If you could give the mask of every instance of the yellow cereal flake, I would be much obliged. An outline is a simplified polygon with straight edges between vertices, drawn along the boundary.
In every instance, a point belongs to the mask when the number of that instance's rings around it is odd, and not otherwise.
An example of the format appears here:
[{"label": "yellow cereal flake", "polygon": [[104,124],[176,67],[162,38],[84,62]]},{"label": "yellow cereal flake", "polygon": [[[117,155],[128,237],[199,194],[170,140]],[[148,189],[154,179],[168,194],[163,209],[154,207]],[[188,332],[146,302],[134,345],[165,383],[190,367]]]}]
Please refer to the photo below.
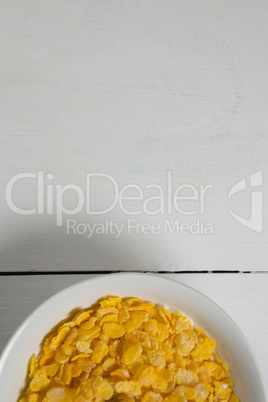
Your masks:
[{"label": "yellow cereal flake", "polygon": [[107,314],[105,315],[100,319],[99,324],[101,326],[105,323],[117,323],[118,321],[118,314]]},{"label": "yellow cereal flake", "polygon": [[136,338],[141,344],[145,349],[150,349],[152,345],[151,342],[149,335],[145,332],[138,330],[136,331],[135,332]]},{"label": "yellow cereal flake", "polygon": [[191,400],[195,399],[198,395],[198,391],[196,389],[184,386],[180,386],[182,387],[179,387],[183,392],[184,395],[187,400]]},{"label": "yellow cereal flake", "polygon": [[133,305],[138,305],[143,303],[143,301],[141,299],[137,298],[126,298],[128,299],[124,299],[123,305],[128,309]]},{"label": "yellow cereal flake", "polygon": [[132,332],[138,328],[142,323],[148,319],[148,313],[144,311],[132,311],[130,312],[129,313],[130,317],[129,318],[126,322],[125,325],[125,330],[127,334],[131,333]]},{"label": "yellow cereal flake", "polygon": [[124,299],[116,296],[109,296],[102,299],[91,308],[79,311],[72,319],[59,326],[45,341],[39,355],[33,354],[29,362],[28,385],[18,402],[102,402],[110,400],[124,402],[240,402],[233,390],[233,382],[230,376],[228,365],[213,353],[216,344],[204,331],[193,326],[192,322],[180,312],[176,311],[171,312],[165,307],[133,297]]},{"label": "yellow cereal flake", "polygon": [[46,396],[43,400],[43,402],[57,402],[59,401],[70,402],[74,400],[74,391],[67,389],[63,387],[55,387],[53,388],[47,392]]},{"label": "yellow cereal flake", "polygon": [[232,390],[224,381],[222,382],[218,381],[214,381],[213,384],[215,388],[215,396],[220,399],[224,399],[229,400],[231,396],[232,392]]},{"label": "yellow cereal flake", "polygon": [[150,363],[154,366],[156,366],[160,368],[164,368],[166,363],[165,359],[161,351],[155,350],[147,350],[147,355]]},{"label": "yellow cereal flake", "polygon": [[146,392],[146,393],[142,399],[142,402],[162,402],[163,400],[162,396],[160,394],[150,391],[148,392]]},{"label": "yellow cereal flake", "polygon": [[140,343],[137,344],[129,347],[128,348],[123,354],[121,358],[122,363],[126,365],[130,365],[136,361],[138,357],[142,354],[143,349]]},{"label": "yellow cereal flake", "polygon": [[54,362],[49,365],[45,366],[43,366],[43,369],[45,369],[46,375],[49,377],[54,377],[58,371],[60,367],[60,364],[56,362]]},{"label": "yellow cereal flake", "polygon": [[111,372],[112,371],[116,368],[117,364],[116,359],[111,357],[110,359],[109,357],[103,362],[102,366],[103,370],[107,372]]},{"label": "yellow cereal flake", "polygon": [[174,375],[175,380],[178,385],[192,385],[198,382],[198,377],[196,373],[190,370],[188,370],[184,368],[178,368],[178,369]]},{"label": "yellow cereal flake", "polygon": [[229,370],[229,368],[227,364],[227,363],[220,359],[216,354],[212,354],[213,359],[220,365],[221,365],[226,372],[230,371]]},{"label": "yellow cereal flake", "polygon": [[181,314],[175,319],[175,324],[174,329],[175,333],[179,333],[182,331],[188,330],[188,329],[192,328],[192,324],[190,320]]},{"label": "yellow cereal flake", "polygon": [[75,361],[81,358],[86,357],[87,359],[88,355],[84,353],[80,353],[78,354],[73,357],[72,357],[71,361]]},{"label": "yellow cereal flake", "polygon": [[125,322],[125,321],[129,319],[130,315],[128,310],[123,306],[120,310],[118,316],[118,322],[121,324]]},{"label": "yellow cereal flake", "polygon": [[100,376],[99,376],[94,380],[93,385],[93,387],[94,395],[101,400],[105,400],[104,401],[111,399],[111,398],[113,395],[113,387],[111,382],[110,382],[106,379],[104,379]]},{"label": "yellow cereal flake", "polygon": [[143,365],[138,371],[136,374],[136,377],[141,384],[146,387],[149,387],[154,385],[157,379],[157,374],[155,368],[152,366]]},{"label": "yellow cereal flake", "polygon": [[185,330],[187,331],[182,331],[176,336],[175,341],[176,346],[177,344],[177,352],[183,356],[188,356],[194,348],[197,342],[197,336],[195,332],[191,330]]},{"label": "yellow cereal flake", "polygon": [[38,362],[35,354],[33,354],[30,360],[30,367],[29,374],[29,378],[33,378],[33,377],[36,372],[37,366],[38,366]]},{"label": "yellow cereal flake", "polygon": [[73,321],[75,325],[79,325],[84,321],[88,319],[90,314],[88,312],[84,311],[82,312],[77,314],[74,320]]},{"label": "yellow cereal flake", "polygon": [[111,372],[110,375],[111,377],[117,381],[126,380],[128,380],[130,378],[130,374],[129,374],[128,370],[119,368],[121,369],[116,369],[116,370]]},{"label": "yellow cereal flake", "polygon": [[39,400],[39,394],[37,393],[32,394],[29,398],[29,402],[38,402]]},{"label": "yellow cereal flake", "polygon": [[91,362],[94,363],[101,363],[104,358],[108,353],[108,345],[105,343],[101,341],[94,347],[93,352],[91,358]]},{"label": "yellow cereal flake", "polygon": [[207,398],[209,394],[209,390],[206,384],[204,383],[199,383],[195,388],[198,394],[196,398],[194,399],[198,402],[204,402]]},{"label": "yellow cereal flake", "polygon": [[73,346],[71,345],[62,344],[60,348],[61,352],[65,354],[66,355],[71,356],[74,350]]},{"label": "yellow cereal flake", "polygon": [[233,392],[229,401],[230,402],[239,402],[240,401],[238,397],[237,397]]},{"label": "yellow cereal flake", "polygon": [[128,396],[124,394],[121,394],[117,396],[118,400],[122,402],[135,402],[135,399]]},{"label": "yellow cereal flake", "polygon": [[77,328],[72,328],[66,337],[64,341],[64,344],[68,346],[69,345],[71,345],[73,341],[74,341],[78,334],[78,332]]},{"label": "yellow cereal flake", "polygon": [[64,364],[62,376],[62,381],[67,385],[69,385],[72,380],[72,374],[71,365],[67,363],[65,364]]},{"label": "yellow cereal flake", "polygon": [[129,381],[120,381],[115,384],[115,391],[118,393],[123,393],[130,397],[133,397],[141,395],[141,385],[137,382],[131,380]]},{"label": "yellow cereal flake", "polygon": [[70,358],[70,356],[66,355],[62,352],[60,348],[58,348],[56,352],[55,357],[56,362],[61,363],[66,363]]},{"label": "yellow cereal flake", "polygon": [[119,324],[115,323],[105,323],[102,328],[104,334],[107,334],[109,337],[114,338],[118,338],[122,337],[125,333],[125,330],[123,326]]},{"label": "yellow cereal flake", "polygon": [[53,338],[52,339],[50,345],[50,349],[52,350],[56,350],[63,342],[65,338],[70,331],[70,328],[68,327],[63,327],[63,328],[59,330],[58,334]]},{"label": "yellow cereal flake", "polygon": [[103,307],[112,306],[116,306],[122,302],[121,298],[117,297],[108,297],[110,298],[106,299],[100,301],[100,305]]},{"label": "yellow cereal flake", "polygon": [[80,325],[80,328],[88,330],[94,327],[95,324],[97,320],[97,317],[90,317],[89,320],[88,320],[84,322]]},{"label": "yellow cereal flake", "polygon": [[216,345],[215,341],[207,337],[206,337],[196,345],[195,349],[192,351],[191,355],[194,360],[196,359],[199,360],[207,360],[210,358],[211,358],[212,353],[216,346]]},{"label": "yellow cereal flake", "polygon": [[169,312],[166,308],[161,306],[160,308],[159,306],[159,314],[162,318],[165,323],[168,327],[172,327],[171,326],[172,319],[171,316]]},{"label": "yellow cereal flake", "polygon": [[141,303],[143,304],[139,304],[136,306],[129,307],[129,311],[138,310],[149,310],[153,308],[154,306],[154,304],[152,303]]},{"label": "yellow cereal flake", "polygon": [[167,339],[170,335],[170,332],[169,327],[166,326],[166,325],[159,323],[158,325],[158,329],[157,338],[158,342],[162,342]]},{"label": "yellow cereal flake", "polygon": [[108,306],[106,307],[102,307],[97,310],[97,317],[102,317],[103,315],[110,314],[118,314],[119,312],[119,311],[116,307],[112,306]]},{"label": "yellow cereal flake", "polygon": [[44,389],[49,385],[50,381],[48,377],[47,376],[45,368],[42,368],[38,369],[35,375],[30,384],[30,387],[31,391],[36,392],[40,391]]},{"label": "yellow cereal flake", "polygon": [[89,329],[84,329],[84,328],[79,329],[78,334],[78,335],[77,339],[82,341],[87,340],[91,338],[96,338],[100,335],[101,331],[101,329],[98,325],[94,325],[93,327]]},{"label": "yellow cereal flake", "polygon": [[80,354],[81,358],[80,356],[75,362],[71,363],[73,368],[76,365],[82,371],[89,373],[95,366],[95,365],[91,360],[91,359],[87,357],[83,357]]},{"label": "yellow cereal flake", "polygon": [[144,329],[148,335],[152,337],[153,336],[157,334],[158,330],[158,321],[155,319],[150,318],[148,321],[143,324]]},{"label": "yellow cereal flake", "polygon": [[109,352],[110,356],[115,357],[117,357],[119,354],[121,350],[122,345],[121,344],[119,340],[115,340],[112,344],[109,345]]},{"label": "yellow cereal flake", "polygon": [[[90,347],[91,343],[91,339],[90,339],[86,341],[78,341],[76,344],[76,348],[79,352],[84,353],[88,353],[88,354],[92,352],[92,349]],[[68,350],[64,350],[64,353],[68,355],[69,355]]]},{"label": "yellow cereal flake", "polygon": [[176,402],[183,401],[183,398],[184,398],[185,401],[185,397],[180,397],[179,397],[175,395],[171,395],[166,397],[165,397],[163,401],[166,402]]}]

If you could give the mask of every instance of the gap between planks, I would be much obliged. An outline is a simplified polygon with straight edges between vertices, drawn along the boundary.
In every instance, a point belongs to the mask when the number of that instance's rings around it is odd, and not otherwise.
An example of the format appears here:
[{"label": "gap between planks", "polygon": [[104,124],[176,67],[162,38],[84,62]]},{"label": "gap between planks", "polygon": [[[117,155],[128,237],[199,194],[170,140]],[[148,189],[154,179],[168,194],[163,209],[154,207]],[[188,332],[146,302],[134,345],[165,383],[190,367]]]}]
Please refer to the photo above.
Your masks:
[{"label": "gap between planks", "polygon": [[248,271],[230,270],[224,271],[226,270],[202,270],[194,271],[196,270],[191,271],[187,270],[188,271],[106,271],[100,271],[97,270],[93,271],[26,271],[0,272],[0,276],[26,276],[49,275],[87,275],[91,274],[94,275],[98,274],[101,275],[117,273],[129,273],[133,272],[137,273],[172,274],[268,274],[268,271]]}]

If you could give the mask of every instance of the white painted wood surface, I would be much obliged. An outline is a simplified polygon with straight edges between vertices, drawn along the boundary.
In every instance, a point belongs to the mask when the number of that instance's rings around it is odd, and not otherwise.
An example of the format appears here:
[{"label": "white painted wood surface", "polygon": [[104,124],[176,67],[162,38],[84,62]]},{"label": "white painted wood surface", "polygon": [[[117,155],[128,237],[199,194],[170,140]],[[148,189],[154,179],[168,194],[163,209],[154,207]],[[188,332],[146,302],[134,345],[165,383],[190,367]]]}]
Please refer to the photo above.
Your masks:
[{"label": "white painted wood surface", "polygon": [[[205,294],[213,300],[228,313],[241,329],[248,340],[255,353],[260,367],[267,393],[268,395],[268,346],[267,342],[268,332],[268,314],[267,310],[268,302],[268,295],[267,291],[268,281],[268,274],[253,274],[178,274],[162,275],[191,286]],[[70,285],[90,277],[90,275],[57,275],[41,276],[37,276],[1,277],[0,286],[0,350],[2,350],[5,344],[17,327],[38,305],[57,292]]]},{"label": "white painted wood surface", "polygon": [[[268,12],[266,0],[220,1],[205,0],[201,3],[194,0],[118,0],[68,1],[0,0],[0,39],[1,53],[0,76],[0,144],[1,148],[0,203],[0,267],[1,271],[143,270],[164,271],[193,270],[267,270],[267,191],[264,190],[263,231],[259,233],[242,226],[228,213],[227,202],[228,193],[234,184],[250,175],[258,171],[263,171],[263,188],[267,188],[268,104],[267,80],[268,60]],[[143,188],[146,198],[153,195],[144,185],[157,184],[165,187],[165,202],[167,202],[167,172],[173,173],[173,193],[177,187],[186,183],[194,186],[213,185],[206,195],[205,214],[201,216],[197,201],[185,201],[180,207],[189,211],[198,209],[194,216],[185,216],[175,210],[153,216],[143,213],[134,217],[138,223],[156,223],[163,227],[166,218],[188,224],[200,219],[212,224],[214,233],[209,235],[187,234],[127,234],[125,230],[117,240],[112,233],[90,237],[66,232],[67,215],[63,217],[63,227],[57,227],[55,214],[22,216],[12,212],[6,203],[4,192],[8,182],[17,173],[53,172],[52,186],[74,183],[85,191],[86,174],[102,172],[112,176],[120,187],[133,183]],[[16,204],[22,208],[35,208],[37,192],[35,179],[27,179],[16,184],[13,195]],[[133,217],[120,212],[117,206],[113,212],[96,217],[87,214],[85,209],[73,217],[78,223],[102,223],[107,218],[118,224],[126,223]],[[231,206],[234,212],[249,219],[251,194],[249,189],[233,197]],[[106,182],[99,182],[93,189],[94,207],[103,208],[114,198]],[[77,200],[69,191],[64,200],[66,208],[73,208]],[[141,201],[125,203],[133,212],[141,209]],[[149,208],[159,208],[157,201]]]}]

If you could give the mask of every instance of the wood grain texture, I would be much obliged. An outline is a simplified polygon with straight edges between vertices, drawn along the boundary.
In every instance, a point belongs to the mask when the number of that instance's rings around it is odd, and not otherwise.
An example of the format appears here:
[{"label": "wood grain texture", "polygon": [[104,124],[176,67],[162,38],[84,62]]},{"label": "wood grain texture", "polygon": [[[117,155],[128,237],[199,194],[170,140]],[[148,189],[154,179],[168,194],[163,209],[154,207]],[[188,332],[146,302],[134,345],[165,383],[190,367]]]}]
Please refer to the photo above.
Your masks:
[{"label": "wood grain texture", "polygon": [[[174,280],[179,281],[194,288],[208,296],[227,312],[240,328],[248,340],[256,356],[260,367],[267,393],[268,395],[268,349],[267,345],[268,327],[268,311],[267,313],[268,299],[267,289],[268,283],[268,274],[261,274],[178,274],[162,275]],[[2,350],[5,344],[20,323],[41,303],[54,294],[70,285],[91,277],[90,275],[51,275],[45,276],[27,276],[1,277],[0,286],[0,350]]]},{"label": "wood grain texture", "polygon": [[[267,188],[268,105],[267,82],[268,54],[267,2],[258,0],[218,2],[206,0],[201,5],[195,0],[135,1],[130,0],[54,1],[36,2],[32,0],[0,1],[0,40],[1,52],[0,79],[0,99],[1,201],[0,271],[107,270],[145,270],[160,271],[197,270],[224,270],[259,271],[268,270],[266,251],[268,238],[267,221],[267,190],[263,195],[263,232],[257,233],[239,224],[228,212],[227,198],[230,188],[244,177],[249,187],[249,174],[263,170],[263,188]],[[138,223],[150,222],[162,225],[166,218],[190,224],[200,218],[213,225],[213,234],[151,234],[123,233],[118,240],[110,233],[91,237],[67,232],[67,216],[63,216],[63,227],[56,227],[56,214],[21,216],[11,211],[5,200],[5,188],[11,177],[19,172],[53,172],[52,186],[74,183],[85,191],[86,173],[102,172],[113,176],[120,187],[133,183],[143,188],[147,198],[154,194],[144,187],[151,184],[161,185],[165,190],[164,196],[167,201],[166,187],[168,170],[173,174],[173,190],[186,183],[196,186],[212,184],[213,188],[207,194],[204,215],[184,216],[176,211],[150,216],[144,212],[134,217]],[[36,205],[37,193],[36,181],[28,179],[14,187],[14,199],[21,208],[32,208]],[[108,218],[117,223],[127,223],[130,217],[116,208],[111,213],[95,217],[87,214],[85,209],[73,217],[78,223],[95,224]],[[249,188],[233,199],[232,209],[249,220],[251,197]],[[93,188],[95,207],[103,208],[111,201],[112,193],[107,183],[101,182]],[[71,209],[76,202],[74,194],[68,191],[65,200],[66,206]],[[193,200],[182,204],[182,209],[191,210],[197,206]],[[141,202],[132,202],[132,211],[140,210]],[[159,208],[156,201],[150,208]]]}]

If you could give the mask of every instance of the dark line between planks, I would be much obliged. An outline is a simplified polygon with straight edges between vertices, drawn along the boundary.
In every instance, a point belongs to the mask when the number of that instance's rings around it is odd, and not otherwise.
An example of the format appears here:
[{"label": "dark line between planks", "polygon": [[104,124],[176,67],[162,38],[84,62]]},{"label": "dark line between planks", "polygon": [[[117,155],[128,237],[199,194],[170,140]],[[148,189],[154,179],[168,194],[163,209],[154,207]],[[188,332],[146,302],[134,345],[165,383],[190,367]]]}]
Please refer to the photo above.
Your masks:
[{"label": "dark line between planks", "polygon": [[187,271],[35,271],[23,272],[19,271],[7,272],[0,272],[0,276],[22,276],[53,275],[90,275],[88,274],[95,275],[100,275],[116,273],[129,273],[133,272],[138,273],[147,273],[170,274],[209,274],[207,273],[214,274],[237,274],[264,273],[268,273],[267,271],[248,271],[230,270],[224,271],[226,270],[205,270],[197,271],[193,270]]}]

